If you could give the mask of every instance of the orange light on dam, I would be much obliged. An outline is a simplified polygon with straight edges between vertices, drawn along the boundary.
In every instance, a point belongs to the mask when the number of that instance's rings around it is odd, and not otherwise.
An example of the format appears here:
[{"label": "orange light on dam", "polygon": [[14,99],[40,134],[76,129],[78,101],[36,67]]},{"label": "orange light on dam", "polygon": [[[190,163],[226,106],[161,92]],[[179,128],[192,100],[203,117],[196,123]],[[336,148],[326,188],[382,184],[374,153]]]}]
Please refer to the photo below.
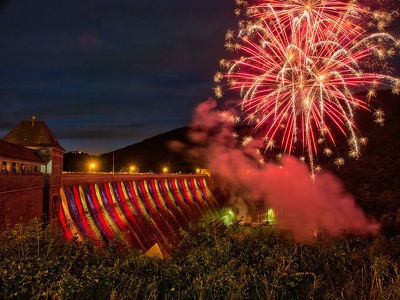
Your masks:
[{"label": "orange light on dam", "polygon": [[125,243],[133,248],[140,249],[145,252],[156,243],[165,249],[175,246],[179,241],[179,228],[188,228],[190,221],[199,219],[204,213],[213,212],[217,209],[217,203],[207,186],[205,177],[179,178],[171,177],[159,179],[154,178],[110,183],[93,183],[62,187],[60,191],[61,199],[60,220],[65,236],[69,239],[76,235],[80,240],[93,239],[101,243],[107,243],[118,237]]}]

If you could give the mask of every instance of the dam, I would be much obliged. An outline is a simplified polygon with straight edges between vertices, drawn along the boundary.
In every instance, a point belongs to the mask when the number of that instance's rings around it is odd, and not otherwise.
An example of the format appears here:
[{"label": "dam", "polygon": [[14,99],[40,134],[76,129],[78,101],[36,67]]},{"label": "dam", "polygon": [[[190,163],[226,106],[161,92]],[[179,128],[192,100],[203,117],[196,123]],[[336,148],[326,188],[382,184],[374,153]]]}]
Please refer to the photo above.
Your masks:
[{"label": "dam", "polygon": [[63,184],[60,190],[60,197],[59,220],[65,235],[69,239],[74,237],[80,240],[91,239],[100,244],[112,242],[117,238],[132,248],[139,249],[146,251],[156,243],[165,250],[175,246],[179,243],[179,228],[188,229],[190,222],[197,220],[206,213],[214,213],[218,211],[219,205],[210,191],[208,175],[174,174],[103,175],[72,175],[64,174],[62,180]]},{"label": "dam", "polygon": [[212,193],[214,178],[208,174],[179,174],[167,173],[163,174],[143,173],[103,173],[83,172],[71,173],[63,171],[63,156],[65,152],[44,121],[39,121],[33,116],[31,120],[23,120],[0,141],[0,164],[2,168],[0,175],[0,230],[35,219],[46,225],[59,226],[67,239],[91,240],[100,245],[117,241],[136,249],[147,251],[156,244],[166,252],[178,244],[180,229],[188,229],[190,222],[197,221],[205,214],[218,212],[220,205]]}]

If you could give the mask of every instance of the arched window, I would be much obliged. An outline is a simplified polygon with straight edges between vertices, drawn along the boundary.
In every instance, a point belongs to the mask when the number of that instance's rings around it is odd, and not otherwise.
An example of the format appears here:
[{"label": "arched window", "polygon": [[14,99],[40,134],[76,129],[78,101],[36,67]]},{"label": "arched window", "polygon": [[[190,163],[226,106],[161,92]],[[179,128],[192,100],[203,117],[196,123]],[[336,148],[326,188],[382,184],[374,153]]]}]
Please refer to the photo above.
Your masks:
[{"label": "arched window", "polygon": [[17,174],[18,173],[17,164],[14,162],[12,162],[12,172],[13,174]]},{"label": "arched window", "polygon": [[4,174],[10,173],[9,172],[9,170],[8,163],[5,161],[2,162],[1,172]]}]

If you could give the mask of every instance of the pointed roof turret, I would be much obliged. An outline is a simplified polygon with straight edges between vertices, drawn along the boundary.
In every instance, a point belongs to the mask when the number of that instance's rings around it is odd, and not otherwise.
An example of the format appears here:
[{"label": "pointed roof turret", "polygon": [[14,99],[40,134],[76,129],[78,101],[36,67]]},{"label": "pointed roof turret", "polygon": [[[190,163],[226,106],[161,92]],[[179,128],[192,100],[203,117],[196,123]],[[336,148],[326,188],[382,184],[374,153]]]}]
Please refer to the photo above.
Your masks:
[{"label": "pointed roof turret", "polygon": [[32,117],[32,120],[26,120],[22,121],[3,138],[3,140],[20,146],[40,148],[45,147],[51,147],[56,148],[64,152],[66,152],[60,145],[55,137],[47,126],[44,121],[37,121],[35,117]]}]

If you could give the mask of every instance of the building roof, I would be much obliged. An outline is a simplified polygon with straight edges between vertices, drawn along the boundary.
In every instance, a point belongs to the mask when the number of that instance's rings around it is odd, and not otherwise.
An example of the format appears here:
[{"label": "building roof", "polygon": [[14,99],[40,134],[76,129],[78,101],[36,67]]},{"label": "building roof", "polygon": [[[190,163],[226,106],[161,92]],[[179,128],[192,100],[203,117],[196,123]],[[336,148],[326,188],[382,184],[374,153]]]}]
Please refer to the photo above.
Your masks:
[{"label": "building roof", "polygon": [[11,159],[21,160],[29,162],[35,162],[41,164],[45,164],[44,160],[41,158],[35,150],[4,141],[0,140],[0,157],[5,157]]},{"label": "building roof", "polygon": [[60,145],[55,137],[47,126],[44,121],[39,121],[32,117],[32,120],[26,120],[22,121],[3,138],[4,141],[12,143],[18,145],[28,147],[36,147],[40,148],[45,147],[51,147],[56,148],[65,152],[65,151]]}]

